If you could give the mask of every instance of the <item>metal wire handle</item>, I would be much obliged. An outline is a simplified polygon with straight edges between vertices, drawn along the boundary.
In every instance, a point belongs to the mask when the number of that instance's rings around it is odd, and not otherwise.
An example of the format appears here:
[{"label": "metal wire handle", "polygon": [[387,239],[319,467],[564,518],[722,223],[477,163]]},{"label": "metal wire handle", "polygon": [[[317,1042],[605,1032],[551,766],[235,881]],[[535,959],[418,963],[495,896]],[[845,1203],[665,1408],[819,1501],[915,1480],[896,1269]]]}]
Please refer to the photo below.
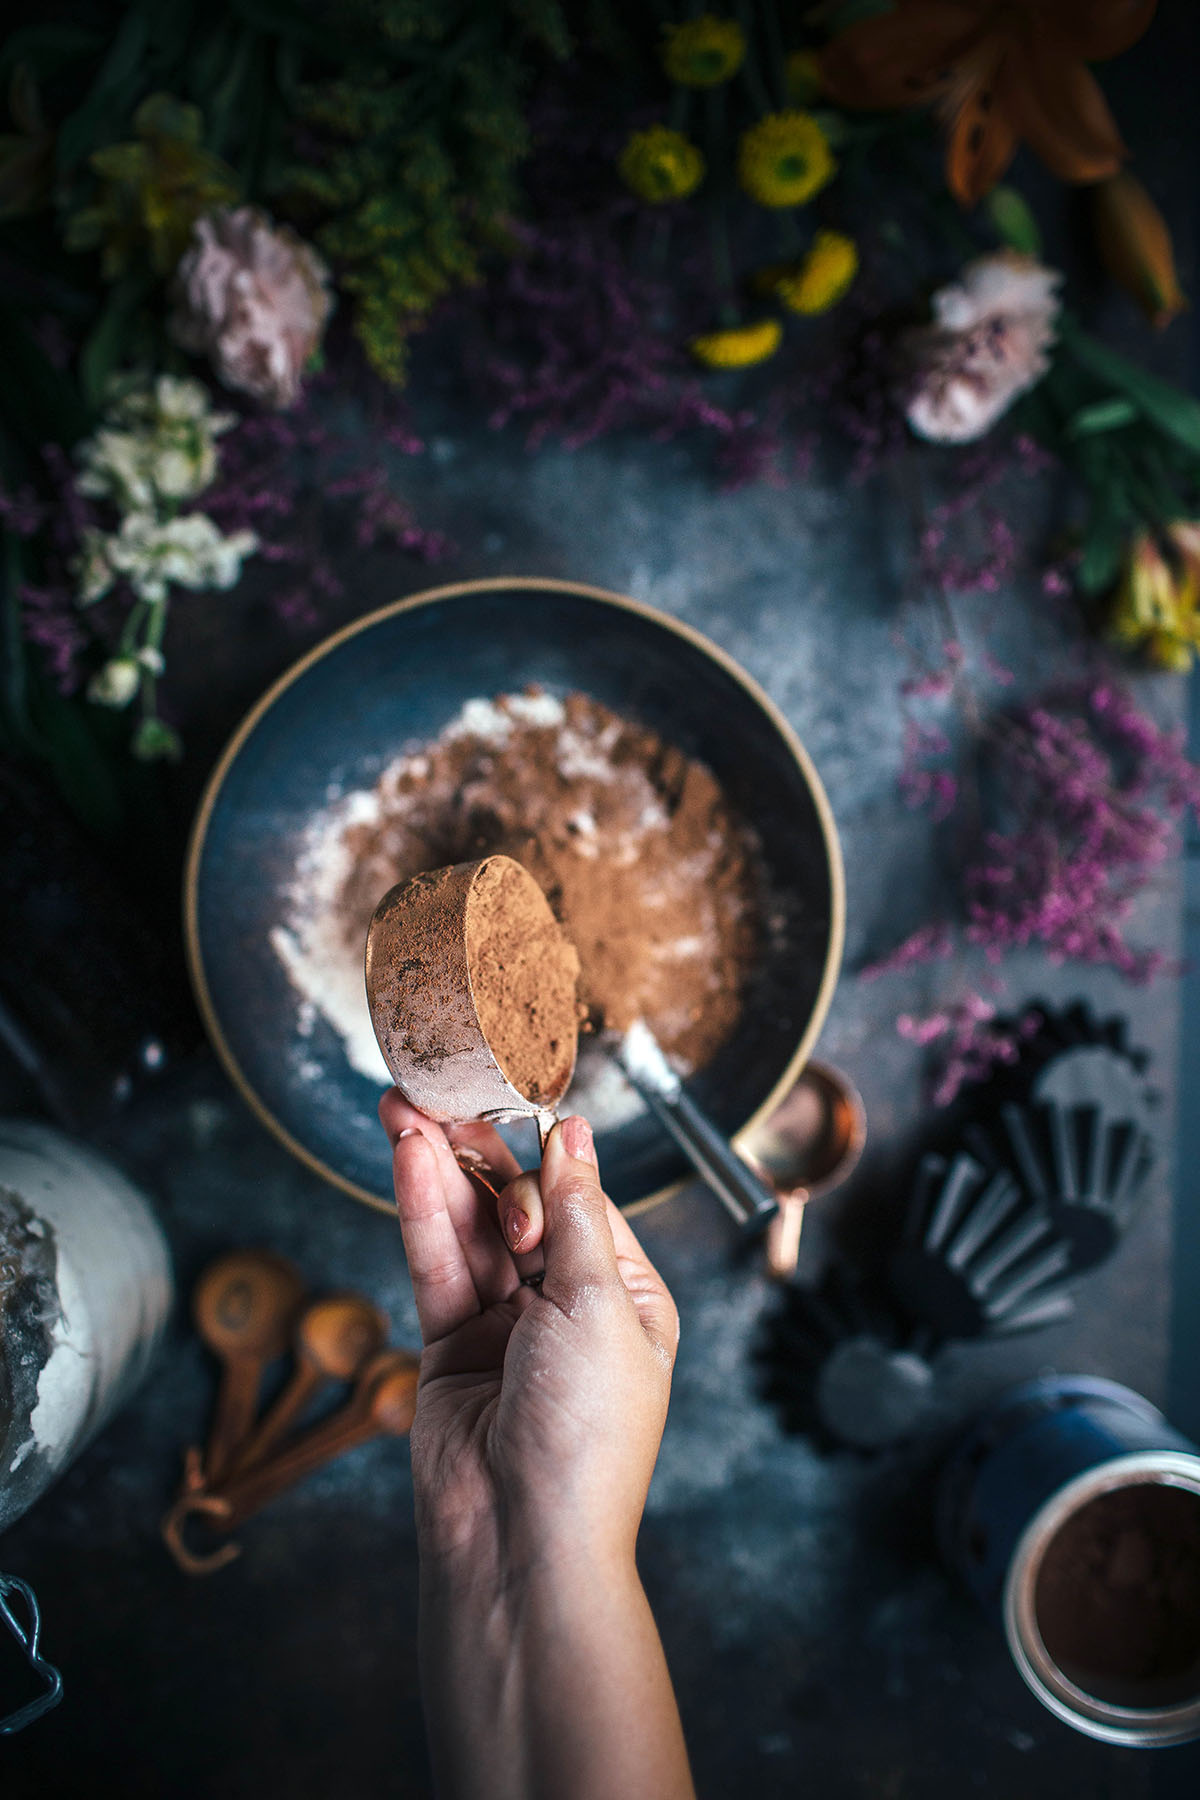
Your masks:
[{"label": "metal wire handle", "polygon": [[[39,1649],[41,1623],[39,1606],[32,1589],[22,1579],[0,1572],[0,1616],[16,1639],[31,1668],[46,1684],[46,1691],[0,1720],[0,1735],[13,1735],[58,1704],[63,1694],[63,1681],[60,1671],[43,1657]],[[23,1622],[10,1605],[10,1596],[18,1595],[23,1599],[28,1616],[27,1623]]]}]

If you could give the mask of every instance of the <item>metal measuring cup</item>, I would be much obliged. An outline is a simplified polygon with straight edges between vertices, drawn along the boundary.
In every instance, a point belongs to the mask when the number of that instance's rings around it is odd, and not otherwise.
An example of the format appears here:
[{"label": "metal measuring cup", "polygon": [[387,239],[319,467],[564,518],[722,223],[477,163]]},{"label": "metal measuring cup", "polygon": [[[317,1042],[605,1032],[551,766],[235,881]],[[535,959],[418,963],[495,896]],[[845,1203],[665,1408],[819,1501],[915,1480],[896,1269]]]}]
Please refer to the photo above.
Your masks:
[{"label": "metal measuring cup", "polygon": [[775,1192],[780,1207],[764,1235],[767,1270],[774,1279],[788,1280],[796,1268],[805,1208],[811,1200],[829,1193],[844,1182],[860,1159],[866,1140],[866,1113],[861,1096],[849,1077],[831,1065],[811,1061],[770,1116],[739,1140],[739,1150]]}]

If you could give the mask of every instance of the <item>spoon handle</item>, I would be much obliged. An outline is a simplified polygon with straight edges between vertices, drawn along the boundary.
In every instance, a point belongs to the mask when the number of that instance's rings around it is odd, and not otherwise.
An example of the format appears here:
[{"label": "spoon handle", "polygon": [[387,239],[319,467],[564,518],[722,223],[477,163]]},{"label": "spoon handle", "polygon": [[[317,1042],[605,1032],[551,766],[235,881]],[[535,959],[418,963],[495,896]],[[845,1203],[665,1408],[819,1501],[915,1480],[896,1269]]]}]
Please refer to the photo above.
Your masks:
[{"label": "spoon handle", "polygon": [[398,1352],[386,1354],[390,1365],[383,1371],[367,1372],[345,1405],[335,1414],[284,1446],[272,1459],[258,1463],[214,1491],[230,1508],[227,1524],[231,1530],[284,1489],[341,1454],[387,1429],[372,1409],[378,1383],[386,1377],[395,1380],[398,1373],[407,1375],[415,1399],[420,1360]]},{"label": "spoon handle", "polygon": [[636,1081],[644,1099],[702,1177],[740,1225],[755,1227],[765,1225],[778,1211],[776,1195],[744,1161],[696,1105],[683,1087],[670,1097]]},{"label": "spoon handle", "polygon": [[224,1362],[213,1422],[204,1457],[206,1479],[211,1488],[230,1468],[238,1450],[253,1427],[263,1363],[263,1359],[255,1354],[229,1355]]},{"label": "spoon handle", "polygon": [[299,1365],[290,1380],[252,1434],[233,1455],[225,1470],[227,1477],[238,1475],[259,1464],[284,1436],[328,1378],[324,1372],[313,1363],[305,1362]]},{"label": "spoon handle", "polygon": [[233,1530],[289,1487],[336,1457],[380,1434],[381,1427],[368,1408],[352,1402],[325,1425],[315,1428],[270,1461],[256,1465],[218,1490],[219,1496],[229,1506],[229,1514],[221,1523],[221,1531]]},{"label": "spoon handle", "polygon": [[796,1270],[808,1191],[802,1187],[779,1195],[779,1211],[768,1223],[765,1236],[765,1255],[768,1274],[775,1280],[788,1281]]}]

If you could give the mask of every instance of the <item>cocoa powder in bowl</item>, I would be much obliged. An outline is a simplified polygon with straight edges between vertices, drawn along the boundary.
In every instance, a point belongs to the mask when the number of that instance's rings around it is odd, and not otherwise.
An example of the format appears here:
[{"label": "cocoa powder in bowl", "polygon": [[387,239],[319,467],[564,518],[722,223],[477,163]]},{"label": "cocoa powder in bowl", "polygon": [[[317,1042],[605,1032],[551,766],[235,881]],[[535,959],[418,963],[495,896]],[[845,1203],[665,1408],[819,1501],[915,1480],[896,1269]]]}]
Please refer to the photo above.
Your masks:
[{"label": "cocoa powder in bowl", "polygon": [[578,1022],[576,991],[580,959],[563,934],[540,887],[521,866],[502,855],[483,862],[471,886],[466,905],[465,936],[468,973],[477,1016],[491,1050],[507,1079],[524,1097],[551,1108],[563,1097],[575,1060]]},{"label": "cocoa powder in bowl", "polygon": [[1171,1485],[1145,1482],[1122,1486],[1097,1497],[1066,1520],[1045,1550],[1036,1583],[1035,1614],[1039,1632],[1048,1654],[1076,1686],[1099,1699],[1122,1705],[1171,1704],[1200,1694],[1200,1495]]}]

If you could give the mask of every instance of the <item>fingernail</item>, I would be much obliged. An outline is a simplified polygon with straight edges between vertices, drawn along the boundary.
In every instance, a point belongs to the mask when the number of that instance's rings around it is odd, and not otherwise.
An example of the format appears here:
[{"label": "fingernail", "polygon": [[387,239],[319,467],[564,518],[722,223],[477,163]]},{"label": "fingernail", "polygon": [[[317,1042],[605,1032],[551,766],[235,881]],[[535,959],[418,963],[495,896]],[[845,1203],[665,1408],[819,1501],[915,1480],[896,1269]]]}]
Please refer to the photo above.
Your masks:
[{"label": "fingernail", "polygon": [[506,1240],[514,1250],[518,1248],[530,1226],[529,1216],[519,1207],[511,1207],[505,1210],[503,1229]]},{"label": "fingernail", "polygon": [[561,1137],[563,1146],[567,1153],[574,1158],[596,1165],[593,1134],[589,1124],[584,1118],[574,1115],[563,1121],[561,1127]]},{"label": "fingernail", "polygon": [[408,1138],[422,1135],[419,1128],[409,1127],[404,1129],[399,1133],[396,1141],[401,1141]]}]

